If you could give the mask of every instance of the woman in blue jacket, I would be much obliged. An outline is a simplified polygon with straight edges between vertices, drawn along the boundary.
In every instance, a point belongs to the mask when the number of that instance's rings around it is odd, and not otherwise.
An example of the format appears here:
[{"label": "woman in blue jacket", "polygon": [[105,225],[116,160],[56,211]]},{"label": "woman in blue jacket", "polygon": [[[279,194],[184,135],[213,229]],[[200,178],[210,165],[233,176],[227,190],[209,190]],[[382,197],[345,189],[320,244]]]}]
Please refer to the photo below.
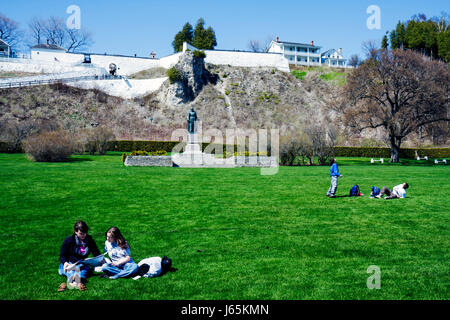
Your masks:
[{"label": "woman in blue jacket", "polygon": [[339,172],[339,170],[337,164],[337,160],[333,157],[330,161],[331,167],[330,169],[331,183],[330,187],[326,195],[328,197],[333,198],[337,197],[334,195],[336,194],[338,181],[338,177],[342,177],[342,176]]}]

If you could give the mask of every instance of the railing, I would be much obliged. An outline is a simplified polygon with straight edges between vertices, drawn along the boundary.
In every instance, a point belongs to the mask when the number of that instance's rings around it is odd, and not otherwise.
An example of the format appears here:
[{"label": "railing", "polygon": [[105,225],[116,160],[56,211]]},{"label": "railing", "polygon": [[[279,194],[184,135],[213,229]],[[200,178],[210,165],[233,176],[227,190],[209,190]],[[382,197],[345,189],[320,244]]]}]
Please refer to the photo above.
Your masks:
[{"label": "railing", "polygon": [[107,75],[94,75],[90,76],[85,76],[65,78],[51,79],[20,81],[16,81],[0,83],[0,88],[4,89],[5,88],[13,88],[30,86],[51,84],[62,83],[82,81],[91,80],[112,80],[127,79],[126,77],[119,75],[115,76]]}]

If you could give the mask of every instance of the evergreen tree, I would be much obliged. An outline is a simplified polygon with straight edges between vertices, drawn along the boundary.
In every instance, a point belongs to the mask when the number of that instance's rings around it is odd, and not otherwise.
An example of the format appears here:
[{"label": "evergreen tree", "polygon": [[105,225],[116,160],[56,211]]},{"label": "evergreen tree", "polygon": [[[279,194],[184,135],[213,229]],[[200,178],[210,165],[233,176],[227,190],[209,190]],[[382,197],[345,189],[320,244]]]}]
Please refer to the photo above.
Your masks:
[{"label": "evergreen tree", "polygon": [[383,38],[382,41],[381,47],[384,49],[388,49],[389,45],[388,40],[387,33],[386,33]]},{"label": "evergreen tree", "polygon": [[193,42],[192,45],[198,49],[202,49],[213,50],[216,45],[217,45],[215,33],[211,26],[207,28],[209,29],[205,29],[204,26],[205,22],[204,19],[200,18],[197,22],[196,26],[194,30]]},{"label": "evergreen tree", "polygon": [[446,30],[441,31],[438,35],[437,39],[438,45],[438,56],[445,61],[450,61],[450,26],[446,26]]},{"label": "evergreen tree", "polygon": [[390,45],[391,49],[411,49],[434,58],[438,58],[446,61],[450,61],[450,44],[449,17],[445,12],[442,12],[442,16],[428,19],[428,21],[424,14],[414,15],[411,20],[410,20],[405,23],[399,21],[395,29],[389,33],[389,39],[385,36],[382,42],[382,46],[384,49],[386,44],[389,45],[387,40],[390,40]]},{"label": "evergreen tree", "polygon": [[173,49],[174,47],[174,52],[178,52],[182,51],[183,47],[183,42],[188,42],[186,43],[192,44],[193,42],[193,30],[192,26],[188,21],[184,26],[182,30],[176,34],[173,42],[172,43]]}]

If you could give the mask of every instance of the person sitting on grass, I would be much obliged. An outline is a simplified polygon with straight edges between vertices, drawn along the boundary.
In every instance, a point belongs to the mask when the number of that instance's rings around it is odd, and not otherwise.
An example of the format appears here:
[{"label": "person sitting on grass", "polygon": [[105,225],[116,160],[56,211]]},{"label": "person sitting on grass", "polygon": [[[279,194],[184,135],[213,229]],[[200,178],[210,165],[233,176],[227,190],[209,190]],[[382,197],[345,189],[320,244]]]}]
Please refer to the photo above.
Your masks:
[{"label": "person sitting on grass", "polygon": [[406,190],[409,186],[408,183],[404,183],[394,186],[392,191],[386,187],[384,185],[382,188],[380,194],[376,196],[376,198],[380,198],[384,195],[386,195],[385,199],[405,198],[406,196]]},{"label": "person sitting on grass", "polygon": [[125,240],[120,231],[118,227],[112,227],[106,232],[105,251],[111,259],[111,263],[106,263],[102,265],[101,270],[111,279],[115,279],[133,276],[137,272],[139,268],[137,264],[135,263],[131,257],[130,248],[127,241]]},{"label": "person sitting on grass", "polygon": [[[67,277],[67,282],[70,288],[77,288],[82,291],[87,290],[85,285],[87,276],[91,274],[91,267],[80,264],[78,272],[77,270],[67,271],[70,265],[88,257],[91,252],[95,257],[101,254],[94,239],[89,235],[87,233],[89,229],[87,225],[84,221],[77,221],[74,226],[74,234],[66,238],[63,243],[60,250],[60,259],[59,274],[63,276]],[[58,292],[66,291],[67,286],[65,281],[59,287]],[[80,282],[75,281],[79,277]]]},{"label": "person sitting on grass", "polygon": [[337,186],[338,182],[338,177],[342,177],[342,176],[339,172],[339,170],[337,164],[337,160],[333,157],[330,161],[331,169],[330,167],[331,184],[329,189],[326,195],[327,197],[334,198],[336,197]]}]

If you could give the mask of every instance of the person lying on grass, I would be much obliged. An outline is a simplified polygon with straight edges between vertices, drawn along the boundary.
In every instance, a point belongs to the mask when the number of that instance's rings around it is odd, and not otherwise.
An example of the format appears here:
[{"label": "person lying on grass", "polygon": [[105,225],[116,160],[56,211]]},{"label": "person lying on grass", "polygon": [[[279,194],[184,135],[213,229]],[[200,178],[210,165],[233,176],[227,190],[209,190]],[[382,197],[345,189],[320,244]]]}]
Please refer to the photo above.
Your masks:
[{"label": "person lying on grass", "polygon": [[380,198],[384,195],[386,195],[385,199],[405,198],[406,196],[406,190],[409,186],[408,183],[404,183],[394,186],[392,191],[386,187],[384,185],[382,188],[380,194],[377,195],[376,198]]},{"label": "person lying on grass", "polygon": [[115,279],[127,277],[130,277],[137,273],[139,266],[135,263],[131,257],[130,248],[128,242],[125,240],[120,231],[118,227],[111,227],[106,233],[105,250],[110,258],[112,262],[103,264],[101,270],[111,279]]},{"label": "person lying on grass", "polygon": [[[67,282],[70,288],[77,288],[82,291],[86,290],[86,277],[91,274],[91,267],[89,266],[80,264],[79,270],[67,271],[70,265],[88,257],[91,252],[95,257],[101,254],[94,239],[89,235],[87,233],[89,229],[87,225],[84,221],[77,221],[74,226],[74,234],[66,238],[63,243],[60,250],[60,265],[58,271],[60,275],[67,277]],[[62,282],[58,289],[59,292],[65,291],[67,288],[66,282]],[[77,281],[79,277],[80,282]]]}]

